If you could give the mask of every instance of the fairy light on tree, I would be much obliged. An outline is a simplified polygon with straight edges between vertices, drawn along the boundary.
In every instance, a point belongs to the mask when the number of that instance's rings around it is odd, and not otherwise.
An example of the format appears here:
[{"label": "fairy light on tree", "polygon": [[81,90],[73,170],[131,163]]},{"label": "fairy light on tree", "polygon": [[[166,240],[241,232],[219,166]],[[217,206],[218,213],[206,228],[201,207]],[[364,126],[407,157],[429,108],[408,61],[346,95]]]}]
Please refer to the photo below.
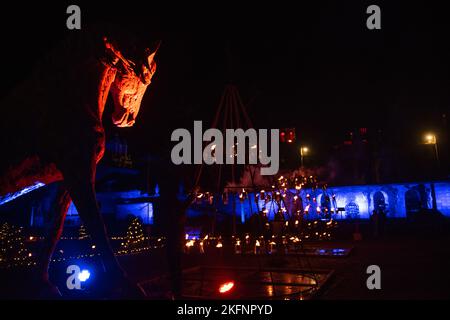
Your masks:
[{"label": "fairy light on tree", "polygon": [[79,236],[79,240],[84,240],[89,238],[89,236],[84,225],[81,225],[79,229],[79,233],[78,231]]},{"label": "fairy light on tree", "polygon": [[126,241],[124,244],[124,249],[130,252],[138,251],[144,247],[145,242],[145,238],[141,221],[137,218],[133,218],[128,228],[126,236]]},{"label": "fairy light on tree", "polygon": [[0,266],[7,267],[26,266],[30,266],[34,264],[33,260],[33,256],[31,252],[25,247],[25,238],[22,227],[18,227],[4,223],[0,230]]}]

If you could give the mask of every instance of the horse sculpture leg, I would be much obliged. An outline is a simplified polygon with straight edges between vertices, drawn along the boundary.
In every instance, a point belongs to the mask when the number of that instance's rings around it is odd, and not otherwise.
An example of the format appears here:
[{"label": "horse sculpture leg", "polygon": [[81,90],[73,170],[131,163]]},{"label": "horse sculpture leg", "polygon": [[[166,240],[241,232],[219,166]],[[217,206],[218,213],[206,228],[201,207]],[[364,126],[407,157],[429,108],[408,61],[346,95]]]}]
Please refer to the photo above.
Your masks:
[{"label": "horse sculpture leg", "polygon": [[103,261],[105,272],[120,276],[124,276],[124,273],[115,257],[109,242],[104,222],[97,204],[93,182],[88,180],[86,181],[80,177],[73,176],[68,179],[66,179],[67,187],[81,219],[98,250]]},{"label": "horse sculpture leg", "polygon": [[[89,152],[85,150],[76,154],[72,154],[64,161],[60,165],[66,187],[77,209],[78,213],[101,257],[105,274],[99,277],[105,279],[105,281],[101,281],[107,294],[113,297],[118,295],[139,298],[146,297],[141,289],[129,281],[125,272],[121,267],[118,262],[111,247],[103,219],[98,207],[95,190],[95,179],[96,165],[99,158],[97,152]],[[91,149],[96,151],[96,148]]]},{"label": "horse sculpture leg", "polygon": [[51,225],[50,225],[45,239],[39,255],[37,264],[39,281],[42,285],[41,286],[46,290],[50,289],[50,292],[44,293],[42,294],[59,295],[57,288],[50,283],[48,271],[52,255],[61,236],[63,229],[65,217],[71,202],[69,194],[66,188],[61,183],[58,186],[55,205],[53,210],[54,214]]}]

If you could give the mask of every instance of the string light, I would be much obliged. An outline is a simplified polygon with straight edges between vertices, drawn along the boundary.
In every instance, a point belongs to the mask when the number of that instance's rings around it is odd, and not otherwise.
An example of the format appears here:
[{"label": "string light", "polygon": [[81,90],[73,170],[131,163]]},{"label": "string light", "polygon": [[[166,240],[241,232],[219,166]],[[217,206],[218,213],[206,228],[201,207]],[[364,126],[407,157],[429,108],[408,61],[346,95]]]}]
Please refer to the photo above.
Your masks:
[{"label": "string light", "polygon": [[144,244],[146,239],[143,233],[143,228],[142,224],[138,218],[134,218],[131,222],[129,226],[127,231],[126,240],[123,244],[121,249],[119,252],[122,254],[141,252],[146,248]]}]

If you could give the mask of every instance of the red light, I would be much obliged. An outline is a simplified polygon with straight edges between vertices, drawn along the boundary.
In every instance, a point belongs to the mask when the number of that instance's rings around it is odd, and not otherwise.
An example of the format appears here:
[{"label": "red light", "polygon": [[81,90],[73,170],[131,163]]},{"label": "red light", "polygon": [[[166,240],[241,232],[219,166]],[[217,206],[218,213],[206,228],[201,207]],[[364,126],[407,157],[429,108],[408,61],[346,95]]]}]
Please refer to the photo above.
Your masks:
[{"label": "red light", "polygon": [[296,139],[295,128],[283,128],[285,129],[280,129],[280,142],[285,143],[293,143]]},{"label": "red light", "polygon": [[219,287],[219,293],[223,294],[229,292],[234,286],[234,282],[232,281],[224,283]]},{"label": "red light", "polygon": [[288,135],[289,139],[288,137],[289,141],[287,142],[292,143],[295,139],[295,130],[294,128],[290,128],[289,130],[288,128]]}]

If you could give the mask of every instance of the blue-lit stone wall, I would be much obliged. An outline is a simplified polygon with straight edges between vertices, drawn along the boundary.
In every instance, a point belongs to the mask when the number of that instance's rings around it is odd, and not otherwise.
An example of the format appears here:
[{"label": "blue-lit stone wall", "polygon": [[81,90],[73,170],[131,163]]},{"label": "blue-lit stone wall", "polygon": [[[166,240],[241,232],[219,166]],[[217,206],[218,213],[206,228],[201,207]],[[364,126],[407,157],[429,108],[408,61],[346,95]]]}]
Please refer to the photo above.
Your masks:
[{"label": "blue-lit stone wall", "polygon": [[436,201],[438,210],[445,215],[445,216],[450,217],[450,183],[446,182],[438,182],[440,183],[435,183]]},{"label": "blue-lit stone wall", "polygon": [[[408,212],[414,213],[420,210],[433,208],[433,188],[435,196],[437,210],[445,216],[450,217],[450,182],[422,182],[418,183],[406,183],[329,187],[327,191],[319,190],[314,191],[308,190],[302,190],[300,195],[304,209],[309,204],[308,217],[313,218],[319,217],[318,212],[323,206],[323,198],[328,195],[331,200],[335,196],[331,203],[331,208],[336,212],[341,209],[333,216],[337,219],[368,219],[375,208],[384,208],[389,218],[405,218]],[[236,213],[242,223],[254,213],[266,208],[269,219],[273,219],[279,208],[274,201],[266,203],[262,200],[255,202],[254,194],[249,194],[247,199],[240,201],[237,195],[234,200],[236,208]],[[220,214],[233,214],[233,200],[230,196],[226,204],[220,199],[216,205]],[[204,203],[196,203],[188,210],[188,216],[195,216],[208,212],[208,205]],[[292,196],[287,196],[285,200],[287,212],[296,212],[299,201],[294,202]],[[291,194],[296,194],[294,189]]]},{"label": "blue-lit stone wall", "polygon": [[119,204],[116,207],[116,218],[119,220],[126,220],[130,216],[139,217],[143,224],[153,224],[153,204],[149,202],[143,202],[141,203]]},{"label": "blue-lit stone wall", "polygon": [[[384,208],[389,218],[405,218],[408,212],[417,212],[422,209],[433,209],[433,189],[434,189],[436,209],[445,216],[450,217],[450,182],[422,182],[420,183],[407,183],[372,185],[329,187],[327,191],[319,190],[302,190],[300,194],[301,200],[293,201],[294,189],[292,195],[285,198],[286,212],[294,212],[298,210],[300,205],[304,208],[309,204],[309,212],[307,216],[312,219],[318,218],[317,208],[323,208],[323,200],[326,195],[335,200],[330,203],[332,209],[337,213],[332,216],[336,219],[368,219],[376,206]],[[143,196],[138,189],[126,192],[112,192],[98,193],[97,198],[100,204],[101,212],[105,214],[113,214],[119,219],[125,219],[130,215],[141,218],[144,224],[152,224],[154,215],[152,203],[118,203],[118,198],[123,200],[138,198]],[[269,219],[273,220],[275,214],[279,209],[275,201],[266,202],[260,199],[256,204],[254,194],[249,194],[247,199],[241,202],[236,195],[235,200],[235,211],[239,221],[244,222],[254,213],[266,209]],[[230,196],[226,204],[220,199],[212,206],[204,202],[193,204],[188,210],[188,217],[194,217],[206,214],[212,214],[216,207],[220,215],[231,215],[233,211],[233,200]],[[69,209],[67,219],[69,224],[80,224],[79,218],[73,203]]]},{"label": "blue-lit stone wall", "polygon": [[[127,219],[130,215],[141,219],[144,224],[153,224],[153,205],[151,202],[127,203],[127,200],[131,200],[148,195],[142,193],[140,190],[132,190],[125,192],[103,192],[97,193],[97,200],[99,204],[100,210],[103,214],[110,214],[115,215],[116,219],[121,220]],[[81,224],[75,205],[72,202],[67,213],[67,220],[74,225]]]}]

